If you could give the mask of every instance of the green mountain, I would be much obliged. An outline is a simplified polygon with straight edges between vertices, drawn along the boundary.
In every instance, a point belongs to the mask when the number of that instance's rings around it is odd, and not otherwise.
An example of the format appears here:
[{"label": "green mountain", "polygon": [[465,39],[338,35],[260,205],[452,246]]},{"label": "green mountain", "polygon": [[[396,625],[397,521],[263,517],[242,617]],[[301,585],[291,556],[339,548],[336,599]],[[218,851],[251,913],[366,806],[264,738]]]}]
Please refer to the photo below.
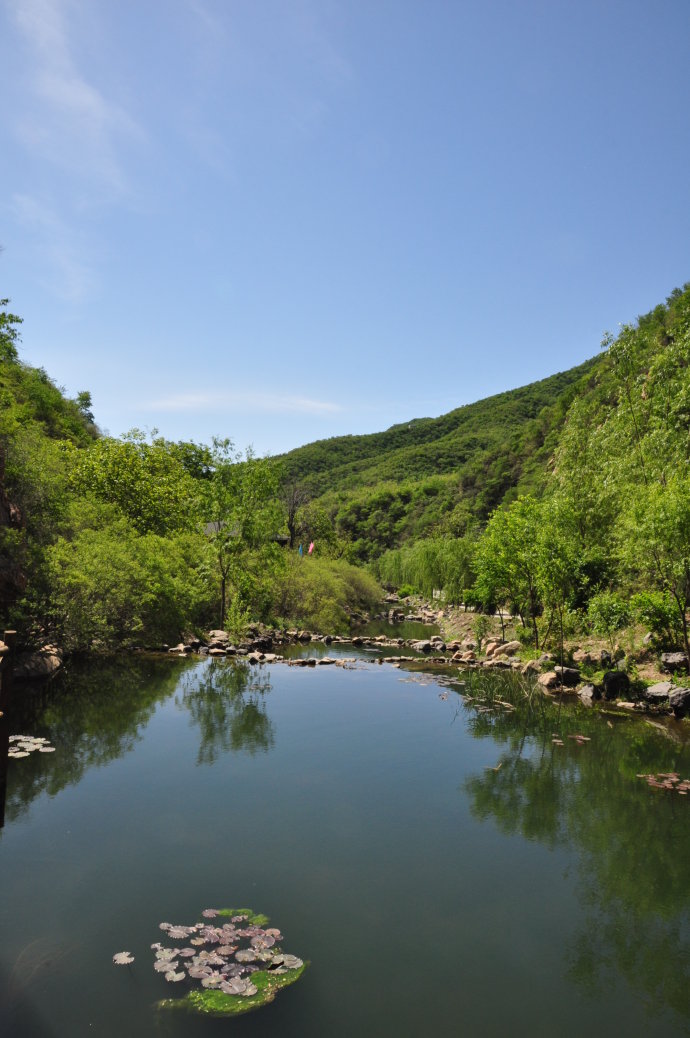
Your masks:
[{"label": "green mountain", "polygon": [[326,513],[333,526],[334,537],[350,542],[349,554],[361,560],[369,559],[398,544],[440,531],[463,533],[470,520],[484,520],[497,505],[523,491],[538,491],[544,480],[570,404],[593,385],[602,360],[597,357],[578,366],[523,387],[464,406],[439,417],[415,419],[374,434],[337,437],[308,444],[281,456],[288,484],[299,485],[312,500],[312,515],[316,506]]}]

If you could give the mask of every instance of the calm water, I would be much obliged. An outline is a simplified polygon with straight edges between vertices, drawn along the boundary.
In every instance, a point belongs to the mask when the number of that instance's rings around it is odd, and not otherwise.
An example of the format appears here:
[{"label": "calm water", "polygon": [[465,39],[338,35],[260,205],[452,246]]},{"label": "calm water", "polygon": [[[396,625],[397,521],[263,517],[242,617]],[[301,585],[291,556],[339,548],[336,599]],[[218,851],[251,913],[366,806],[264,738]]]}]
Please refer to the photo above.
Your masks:
[{"label": "calm water", "polygon": [[[650,790],[636,772],[690,771],[689,751],[640,723],[547,706],[510,712],[460,698],[467,689],[376,663],[345,668],[250,667],[228,661],[143,661],[76,671],[54,684],[46,701],[27,702],[9,720],[9,732],[49,737],[57,752],[9,762],[4,828],[0,832],[0,1033],[22,1036],[247,1036],[511,1036],[686,1035],[690,1018],[690,798]],[[193,923],[202,908],[242,904],[268,914],[285,935],[284,947],[312,962],[303,979],[259,1012],[228,1021],[156,1013],[155,1001],[180,991],[153,971],[150,944],[159,939],[158,922]],[[113,953],[127,949],[137,958],[130,970],[110,965]],[[576,731],[592,737],[583,747],[566,738]],[[555,730],[564,735],[565,747],[551,745]]]}]

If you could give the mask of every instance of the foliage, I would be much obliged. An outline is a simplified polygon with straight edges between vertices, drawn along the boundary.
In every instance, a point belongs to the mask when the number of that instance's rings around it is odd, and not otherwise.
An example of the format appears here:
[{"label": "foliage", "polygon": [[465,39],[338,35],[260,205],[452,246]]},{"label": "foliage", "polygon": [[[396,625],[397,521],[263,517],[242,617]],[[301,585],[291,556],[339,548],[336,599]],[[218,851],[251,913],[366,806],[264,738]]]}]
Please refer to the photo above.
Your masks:
[{"label": "foliage", "polygon": [[203,616],[209,592],[199,571],[197,562],[201,548],[199,535],[185,534],[165,538],[155,533],[139,533],[121,516],[100,529],[88,527],[69,539],[60,536],[47,550],[45,558],[50,592],[43,614],[50,619],[61,642],[68,650],[84,651],[94,647],[113,648],[124,643],[158,644],[177,641],[182,630]]},{"label": "foliage", "polygon": [[343,633],[349,629],[352,614],[372,610],[381,602],[382,590],[373,577],[364,570],[341,559],[336,560],[316,557],[301,557],[291,552],[276,579],[271,607],[273,615],[299,626],[325,633]]},{"label": "foliage", "polygon": [[21,318],[4,309],[9,305],[9,299],[0,299],[0,362],[10,363],[18,361],[17,343],[19,339],[19,332],[17,326],[23,322]]},{"label": "foliage", "polygon": [[191,526],[197,509],[198,487],[163,439],[155,437],[148,443],[144,434],[135,428],[124,439],[102,438],[85,450],[75,452],[70,478],[73,489],[79,495],[90,495],[102,501],[115,504],[140,533],[152,532],[160,535]]},{"label": "foliage", "polygon": [[680,643],[682,635],[676,606],[668,592],[648,591],[635,593],[631,599],[631,606],[637,619],[645,625],[662,646],[673,647]]},{"label": "foliage", "polygon": [[481,652],[482,645],[489,631],[491,626],[489,618],[486,614],[480,613],[474,617],[472,625],[473,632],[477,643],[477,651]]},{"label": "foliage", "polygon": [[629,601],[619,593],[613,592],[600,592],[590,599],[587,612],[591,627],[594,633],[608,638],[613,652],[615,633],[625,628],[632,620],[632,611]]},{"label": "foliage", "polygon": [[406,585],[413,591],[421,592],[430,598],[434,589],[443,589],[446,594],[446,601],[453,604],[464,602],[467,590],[473,586],[475,578],[474,558],[476,546],[474,532],[463,537],[422,539],[412,544],[388,551],[373,564],[373,570],[382,581],[399,587]]}]

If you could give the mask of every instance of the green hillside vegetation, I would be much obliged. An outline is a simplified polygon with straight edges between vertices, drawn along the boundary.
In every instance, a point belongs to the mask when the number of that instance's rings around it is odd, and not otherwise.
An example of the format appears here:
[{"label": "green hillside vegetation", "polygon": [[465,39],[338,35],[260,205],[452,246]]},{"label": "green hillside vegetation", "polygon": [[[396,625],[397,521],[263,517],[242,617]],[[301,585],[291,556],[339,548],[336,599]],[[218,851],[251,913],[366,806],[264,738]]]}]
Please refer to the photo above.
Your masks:
[{"label": "green hillside vegetation", "polygon": [[[34,642],[56,641],[74,651],[176,642],[181,634],[220,625],[240,633],[250,620],[344,631],[353,614],[376,607],[381,595],[377,580],[427,593],[440,588],[449,602],[465,602],[488,611],[502,606],[517,616],[524,644],[536,652],[578,630],[594,630],[613,640],[615,632],[636,619],[652,631],[659,646],[682,646],[690,660],[687,618],[690,594],[690,285],[613,337],[606,336],[600,356],[569,371],[431,419],[419,419],[367,437],[341,437],[313,444],[272,460],[239,455],[227,439],[207,445],[148,437],[135,430],[119,440],[99,435],[87,391],[69,401],[44,372],[21,363],[17,354],[19,319],[2,305],[0,320],[0,485],[0,620]],[[296,546],[315,540],[315,557],[300,557]]]},{"label": "green hillside vegetation", "polygon": [[240,636],[250,619],[346,630],[351,613],[372,608],[380,600],[381,590],[372,576],[341,559],[292,559],[276,540],[286,526],[279,494],[279,469],[272,461],[237,454],[226,439],[207,445],[169,442],[155,434],[148,438],[137,430],[120,439],[101,436],[93,420],[88,392],[70,401],[43,371],[20,362],[18,352],[20,319],[9,311],[4,300],[0,310],[0,628],[16,628],[25,644],[56,643],[71,652],[102,650],[137,644],[153,647],[178,642],[183,633],[199,632],[221,625]]},{"label": "green hillside vegetation", "polygon": [[339,437],[307,445],[280,457],[288,479],[304,487],[332,524],[332,537],[347,545],[347,556],[358,561],[372,560],[387,549],[436,531],[453,534],[464,532],[471,519],[482,520],[508,496],[541,487],[569,405],[596,368],[596,360],[513,391],[506,392],[460,408],[438,418],[418,419],[376,434]]},{"label": "green hillside vegetation", "polygon": [[570,404],[541,491],[506,499],[485,525],[458,538],[430,538],[383,554],[375,569],[382,579],[428,591],[433,587],[444,588],[452,601],[466,600],[489,609],[502,605],[521,618],[525,637],[538,651],[546,639],[585,627],[609,636],[636,620],[651,630],[659,645],[682,647],[690,664],[687,616],[690,600],[690,284],[632,325],[624,327],[617,338],[605,336],[604,353]]}]

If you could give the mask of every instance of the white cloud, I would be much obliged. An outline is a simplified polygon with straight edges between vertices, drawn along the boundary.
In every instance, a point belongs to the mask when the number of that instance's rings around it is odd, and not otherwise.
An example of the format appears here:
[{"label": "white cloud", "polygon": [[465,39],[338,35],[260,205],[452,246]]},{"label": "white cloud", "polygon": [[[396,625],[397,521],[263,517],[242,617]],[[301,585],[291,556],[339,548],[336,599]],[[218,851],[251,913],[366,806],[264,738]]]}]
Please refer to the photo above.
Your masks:
[{"label": "white cloud", "polygon": [[88,294],[93,284],[92,270],[83,259],[85,252],[77,234],[61,219],[47,202],[29,194],[14,194],[11,209],[18,224],[26,229],[33,246],[37,270],[49,289],[60,298],[68,302],[78,301]]},{"label": "white cloud", "polygon": [[81,3],[76,0],[11,0],[10,5],[16,25],[24,38],[28,60],[25,71],[28,88],[24,110],[17,113],[16,127],[19,137],[30,150],[44,159],[79,176],[81,180],[92,180],[101,191],[105,188],[118,194],[125,190],[126,178],[119,154],[122,140],[142,137],[142,130],[122,107],[109,98],[79,70],[74,54],[75,24],[82,12]]},{"label": "white cloud", "polygon": [[227,392],[223,393],[189,392],[166,397],[135,406],[138,411],[145,407],[153,411],[179,412],[200,411],[211,409],[232,408],[235,412],[244,413],[300,414],[320,415],[339,412],[344,409],[335,402],[317,400],[305,397],[267,393]]}]

